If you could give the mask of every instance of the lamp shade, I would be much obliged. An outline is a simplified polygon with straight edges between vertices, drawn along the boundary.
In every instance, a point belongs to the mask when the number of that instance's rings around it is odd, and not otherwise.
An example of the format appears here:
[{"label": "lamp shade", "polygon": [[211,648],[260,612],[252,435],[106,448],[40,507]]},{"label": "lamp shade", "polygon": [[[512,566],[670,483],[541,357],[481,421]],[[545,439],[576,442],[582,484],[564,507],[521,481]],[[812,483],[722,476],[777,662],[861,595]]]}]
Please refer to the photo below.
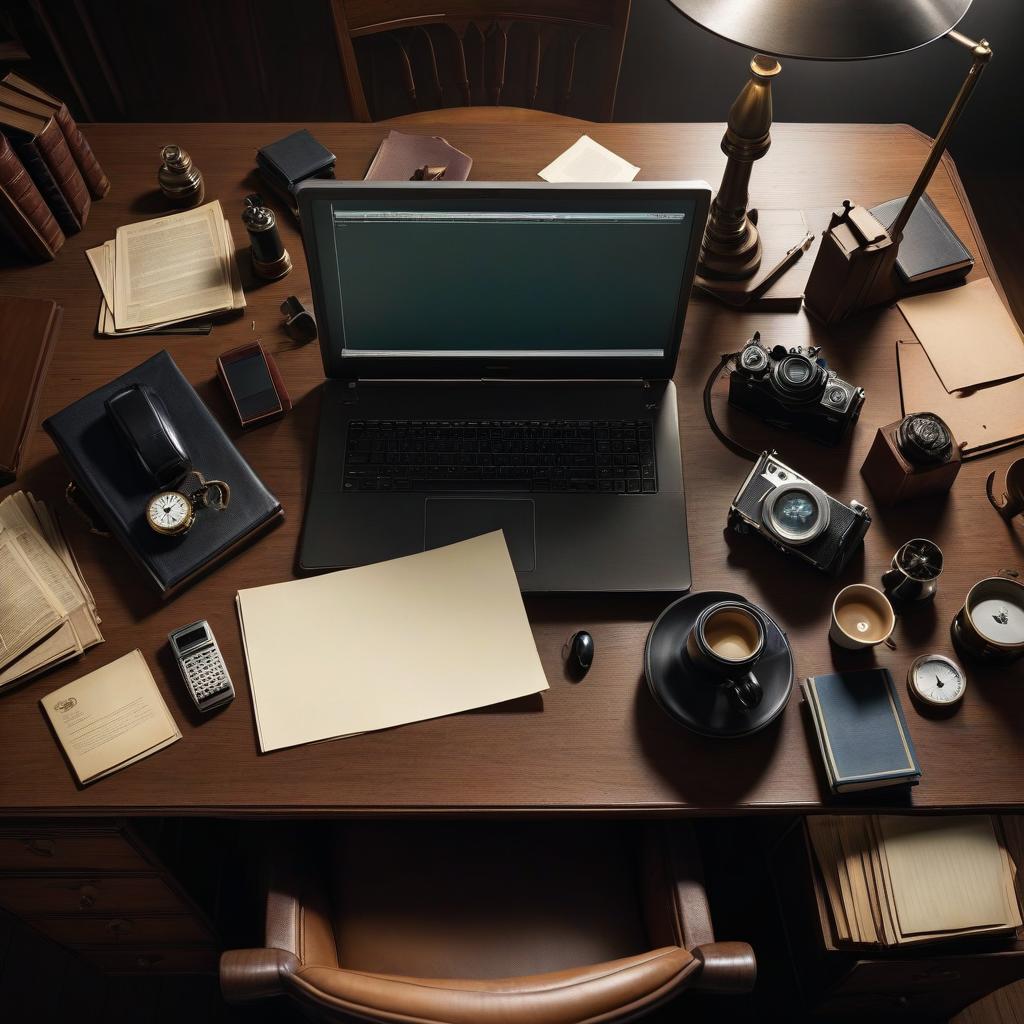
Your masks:
[{"label": "lamp shade", "polygon": [[675,8],[701,27],[725,39],[761,53],[775,56],[822,60],[857,60],[897,54],[922,46],[944,35],[958,24],[971,5],[972,0],[668,0]]}]

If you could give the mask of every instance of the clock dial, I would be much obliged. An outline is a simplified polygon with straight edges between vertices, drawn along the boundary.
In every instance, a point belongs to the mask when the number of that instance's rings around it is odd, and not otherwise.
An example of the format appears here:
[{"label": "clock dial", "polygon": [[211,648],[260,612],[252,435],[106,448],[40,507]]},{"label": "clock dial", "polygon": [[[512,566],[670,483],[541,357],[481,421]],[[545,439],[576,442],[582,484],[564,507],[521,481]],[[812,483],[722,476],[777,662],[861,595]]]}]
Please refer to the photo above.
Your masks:
[{"label": "clock dial", "polygon": [[909,681],[911,693],[930,705],[953,705],[963,697],[966,685],[966,677],[962,669],[950,659],[937,655],[931,655],[917,659],[911,668]]},{"label": "clock dial", "polygon": [[194,513],[190,500],[184,495],[173,490],[159,494],[152,498],[147,509],[147,515],[151,526],[159,532],[172,534],[182,532],[190,525]]}]

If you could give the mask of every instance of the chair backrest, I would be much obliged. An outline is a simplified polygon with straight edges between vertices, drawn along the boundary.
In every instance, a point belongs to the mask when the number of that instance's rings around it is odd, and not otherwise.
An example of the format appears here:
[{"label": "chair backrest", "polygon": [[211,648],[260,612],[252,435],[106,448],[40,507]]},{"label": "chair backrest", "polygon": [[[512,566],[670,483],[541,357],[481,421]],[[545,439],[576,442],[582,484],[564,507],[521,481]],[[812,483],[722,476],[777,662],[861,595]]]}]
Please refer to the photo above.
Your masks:
[{"label": "chair backrest", "polygon": [[330,0],[338,49],[355,117],[359,120],[379,119],[422,109],[490,104],[531,107],[603,121],[612,118],[631,0],[449,0],[436,6],[428,0]]}]

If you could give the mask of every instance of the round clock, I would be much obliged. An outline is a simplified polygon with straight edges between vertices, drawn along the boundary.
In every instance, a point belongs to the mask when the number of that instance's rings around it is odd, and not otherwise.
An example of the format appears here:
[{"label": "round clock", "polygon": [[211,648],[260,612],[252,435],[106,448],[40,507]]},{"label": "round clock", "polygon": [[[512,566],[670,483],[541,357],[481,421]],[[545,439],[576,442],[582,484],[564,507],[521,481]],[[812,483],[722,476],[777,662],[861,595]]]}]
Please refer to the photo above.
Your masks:
[{"label": "round clock", "polygon": [[928,706],[948,708],[957,704],[963,697],[966,687],[966,676],[963,669],[955,662],[944,656],[935,653],[918,657],[911,666],[908,675],[908,686],[911,696]]},{"label": "round clock", "polygon": [[177,536],[185,533],[193,524],[195,517],[195,508],[190,498],[181,492],[170,490],[158,494],[151,498],[146,507],[146,521],[153,530],[165,536]]}]

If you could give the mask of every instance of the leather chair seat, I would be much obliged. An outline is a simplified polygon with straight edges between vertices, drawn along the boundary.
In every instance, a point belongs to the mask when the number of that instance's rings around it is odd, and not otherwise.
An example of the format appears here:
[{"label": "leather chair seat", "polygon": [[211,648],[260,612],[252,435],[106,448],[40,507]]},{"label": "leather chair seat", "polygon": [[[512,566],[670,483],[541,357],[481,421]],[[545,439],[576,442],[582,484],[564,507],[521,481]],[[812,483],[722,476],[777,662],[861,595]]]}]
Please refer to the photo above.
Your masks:
[{"label": "leather chair seat", "polygon": [[691,830],[685,824],[613,822],[418,822],[335,825],[322,849],[305,848],[292,836],[269,852],[265,948],[225,952],[220,965],[223,994],[232,1003],[284,994],[315,1020],[404,1024],[600,1024],[637,1019],[688,985],[721,992],[750,990],[755,972],[753,953],[745,943],[715,943]]}]

